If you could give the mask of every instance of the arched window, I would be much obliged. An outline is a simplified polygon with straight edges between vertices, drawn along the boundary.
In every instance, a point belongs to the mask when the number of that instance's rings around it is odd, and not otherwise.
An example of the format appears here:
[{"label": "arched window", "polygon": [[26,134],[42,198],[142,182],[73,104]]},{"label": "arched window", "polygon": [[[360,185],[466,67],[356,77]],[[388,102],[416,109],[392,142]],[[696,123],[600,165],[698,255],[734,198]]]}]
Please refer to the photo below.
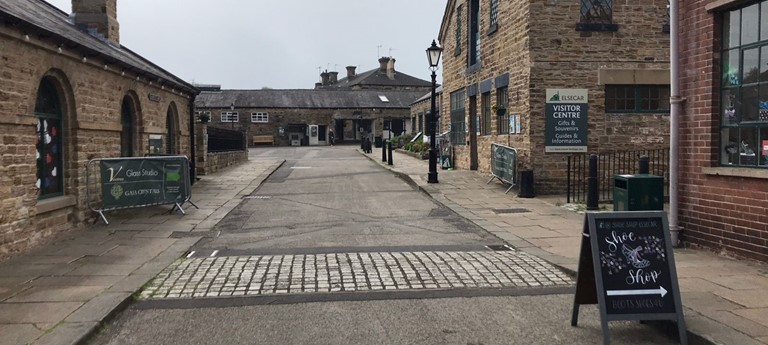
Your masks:
[{"label": "arched window", "polygon": [[176,129],[175,118],[173,108],[173,106],[169,106],[167,113],[166,119],[167,139],[166,153],[171,154],[175,153],[175,135]]},{"label": "arched window", "polygon": [[37,179],[35,184],[39,191],[39,199],[63,195],[63,148],[62,105],[60,101],[60,96],[51,77],[45,77],[41,82],[39,86],[36,100],[35,113],[37,118],[36,139]]},{"label": "arched window", "polygon": [[134,113],[134,107],[132,106],[130,98],[126,96],[122,102],[121,111],[121,123],[122,127],[120,135],[121,155],[123,157],[130,157],[134,155],[133,125]]}]

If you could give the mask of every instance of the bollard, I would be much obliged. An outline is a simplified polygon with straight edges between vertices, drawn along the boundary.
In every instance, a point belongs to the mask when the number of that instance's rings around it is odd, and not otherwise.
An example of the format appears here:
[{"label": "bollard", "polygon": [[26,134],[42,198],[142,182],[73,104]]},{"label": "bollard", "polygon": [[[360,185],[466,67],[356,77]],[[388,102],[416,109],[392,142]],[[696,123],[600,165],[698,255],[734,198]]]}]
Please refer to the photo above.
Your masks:
[{"label": "bollard", "polygon": [[388,165],[392,166],[393,164],[392,149],[392,145],[391,141],[388,141],[388,146],[387,144],[388,152]]},{"label": "bollard", "polygon": [[387,155],[386,144],[387,143],[383,142],[382,147],[382,162],[387,162]]},{"label": "bollard", "polygon": [[639,162],[639,174],[649,174],[649,157],[645,155],[644,155],[640,157]]},{"label": "bollard", "polygon": [[588,180],[587,203],[587,210],[592,211],[599,210],[598,203],[598,185],[597,181],[598,169],[598,158],[596,154],[591,154],[589,161],[589,172],[587,180]]}]

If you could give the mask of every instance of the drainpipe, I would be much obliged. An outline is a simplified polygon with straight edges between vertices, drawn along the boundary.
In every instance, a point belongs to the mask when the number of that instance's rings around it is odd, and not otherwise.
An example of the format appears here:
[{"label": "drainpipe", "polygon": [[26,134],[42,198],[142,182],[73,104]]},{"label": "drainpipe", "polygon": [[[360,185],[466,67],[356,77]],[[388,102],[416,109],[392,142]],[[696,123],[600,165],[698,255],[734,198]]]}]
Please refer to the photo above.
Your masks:
[{"label": "drainpipe", "polygon": [[194,112],[195,108],[194,102],[195,104],[196,94],[192,94],[190,98],[189,108],[190,116],[189,126],[190,134],[190,140],[191,156],[190,160],[191,164],[190,175],[190,183],[193,184],[196,180],[196,156],[195,133],[195,116]]},{"label": "drainpipe", "polygon": [[669,206],[669,223],[671,244],[675,247],[679,245],[679,234],[682,230],[678,221],[678,209],[679,141],[679,120],[683,99],[680,95],[679,68],[679,25],[678,20],[679,4],[679,0],[672,0],[670,3],[670,80],[671,96],[670,101],[671,105],[670,114],[670,154],[669,193],[670,197]]}]

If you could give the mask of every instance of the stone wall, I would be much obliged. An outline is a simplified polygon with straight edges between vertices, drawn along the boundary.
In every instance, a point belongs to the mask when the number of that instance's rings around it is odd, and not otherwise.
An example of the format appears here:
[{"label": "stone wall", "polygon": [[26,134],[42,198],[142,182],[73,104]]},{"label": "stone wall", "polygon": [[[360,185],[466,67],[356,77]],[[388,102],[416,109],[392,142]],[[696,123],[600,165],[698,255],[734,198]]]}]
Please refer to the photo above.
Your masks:
[{"label": "stone wall", "polygon": [[[190,156],[189,115],[190,96],[174,90],[173,84],[160,85],[132,72],[124,72],[120,67],[65,46],[59,52],[54,38],[29,34],[5,26],[0,29],[0,91],[0,157],[0,258],[35,247],[54,234],[86,224],[95,217],[86,204],[84,168],[89,159],[120,156],[121,107],[124,97],[128,96],[136,106],[134,142],[134,153],[138,156],[148,152],[150,134],[166,134],[166,116],[168,109],[173,109],[176,123],[175,152]],[[37,120],[34,112],[38,86],[44,77],[52,77],[63,107],[63,143],[64,147],[63,196],[39,200],[35,183],[37,178],[35,136]],[[156,96],[154,101],[149,100],[150,93]]]},{"label": "stone wall", "polygon": [[207,124],[197,123],[195,126],[196,152],[195,154],[197,158],[196,163],[196,174],[201,176],[210,174],[232,165],[234,165],[248,160],[248,152],[244,150],[243,151],[223,152],[209,153],[207,149],[208,145],[207,128]]},{"label": "stone wall", "polygon": [[680,64],[681,96],[685,99],[680,119],[679,200],[680,224],[683,228],[682,237],[684,241],[703,245],[768,262],[768,170],[756,168],[741,168],[722,166],[718,163],[720,142],[719,127],[720,115],[720,54],[722,17],[719,11],[708,12],[704,7],[712,1],[700,0],[680,2]]},{"label": "stone wall", "polygon": [[[496,103],[496,78],[508,74],[508,114],[519,116],[521,133],[498,135],[498,117],[491,114],[491,135],[477,135],[478,171],[490,172],[490,143],[498,143],[516,148],[520,157],[518,169],[534,169],[536,193],[561,193],[565,191],[565,153],[545,153],[545,91],[554,88],[587,89],[589,94],[588,151],[594,153],[631,149],[668,147],[668,114],[606,114],[604,110],[605,83],[615,83],[605,71],[636,76],[645,83],[668,84],[668,77],[654,81],[653,76],[668,74],[669,34],[662,32],[667,0],[643,0],[627,5],[614,2],[614,22],[620,26],[617,32],[586,32],[574,30],[580,19],[579,7],[572,2],[516,0],[500,2],[498,28],[490,31],[488,0],[480,0],[480,67],[471,70],[467,65],[468,0],[459,0],[448,6],[451,10],[441,31],[441,43],[443,47],[443,79],[445,96],[442,101],[444,131],[450,118],[450,94],[458,90],[491,82],[491,105]],[[467,144],[455,148],[457,168],[470,169],[470,140],[467,134]],[[456,8],[462,9],[461,42],[456,42]],[[469,123],[470,104],[468,96],[465,103],[465,120]],[[478,90],[476,113],[480,116],[481,94]]]}]

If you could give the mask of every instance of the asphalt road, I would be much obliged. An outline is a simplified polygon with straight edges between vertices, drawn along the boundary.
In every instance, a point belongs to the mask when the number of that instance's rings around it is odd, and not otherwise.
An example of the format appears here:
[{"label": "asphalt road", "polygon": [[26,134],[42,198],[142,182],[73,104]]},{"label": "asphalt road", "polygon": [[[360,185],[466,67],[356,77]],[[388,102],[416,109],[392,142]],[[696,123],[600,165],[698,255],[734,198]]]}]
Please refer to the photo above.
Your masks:
[{"label": "asphalt road", "polygon": [[[288,161],[218,225],[214,236],[205,239],[193,248],[198,256],[177,262],[154,281],[157,292],[141,295],[149,298],[133,304],[92,340],[92,344],[592,344],[602,343],[599,316],[594,306],[582,306],[579,327],[569,325],[573,298],[570,282],[559,279],[556,270],[532,258],[523,258],[519,267],[505,267],[475,254],[490,250],[484,246],[504,243],[499,239],[441,205],[358,153],[352,145],[316,148],[267,148],[252,150],[252,157],[283,157]],[[675,343],[657,328],[635,322],[611,322],[613,344],[670,344]],[[400,254],[401,260],[376,259],[387,255],[355,255],[360,258],[371,257],[370,262],[326,262],[322,269],[315,260],[308,280],[306,261],[328,256],[350,258],[349,253]],[[425,257],[437,258],[429,253],[449,253],[450,261],[425,262]],[[206,288],[185,294],[185,287],[192,285]],[[225,260],[204,259],[213,255]],[[360,272],[365,266],[375,270]],[[439,278],[433,272],[446,273]],[[545,273],[533,272],[532,266]],[[258,266],[267,259],[270,264]]]}]

